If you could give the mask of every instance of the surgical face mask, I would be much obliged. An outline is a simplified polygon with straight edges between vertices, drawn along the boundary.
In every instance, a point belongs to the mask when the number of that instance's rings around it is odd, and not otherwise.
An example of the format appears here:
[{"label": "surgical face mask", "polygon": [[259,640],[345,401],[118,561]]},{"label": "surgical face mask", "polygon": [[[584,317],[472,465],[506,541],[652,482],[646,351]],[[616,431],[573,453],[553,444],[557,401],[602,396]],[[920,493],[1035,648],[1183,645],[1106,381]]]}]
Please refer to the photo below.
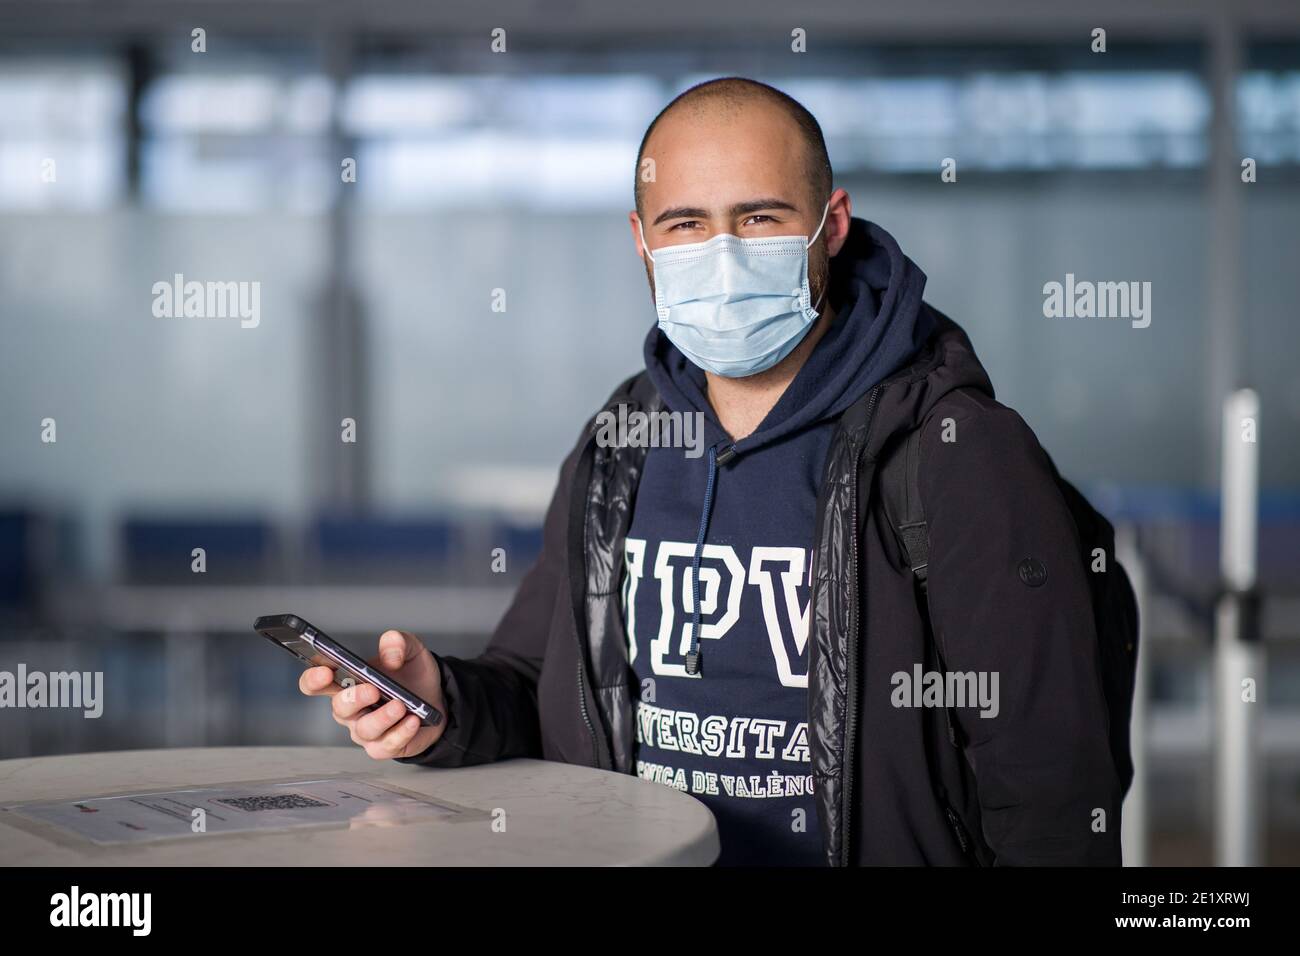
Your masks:
[{"label": "surgical face mask", "polygon": [[641,230],[642,245],[652,260],[658,325],[670,341],[695,365],[725,377],[743,377],[765,371],[784,359],[799,343],[818,316],[824,290],[815,305],[810,302],[807,250],[822,231],[829,207],[829,202],[813,237],[793,236],[742,238],[726,233],[702,242],[662,247],[651,254]]}]

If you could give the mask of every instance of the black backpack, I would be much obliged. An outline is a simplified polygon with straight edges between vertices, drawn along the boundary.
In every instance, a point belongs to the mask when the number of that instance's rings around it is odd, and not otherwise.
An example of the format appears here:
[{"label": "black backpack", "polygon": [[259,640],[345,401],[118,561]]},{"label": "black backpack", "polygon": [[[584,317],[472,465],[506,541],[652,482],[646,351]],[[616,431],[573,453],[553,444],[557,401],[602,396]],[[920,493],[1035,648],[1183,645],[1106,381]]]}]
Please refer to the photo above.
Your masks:
[{"label": "black backpack", "polygon": [[[1099,667],[1109,719],[1109,745],[1121,787],[1121,797],[1127,793],[1134,775],[1129,735],[1138,646],[1138,615],[1135,595],[1127,574],[1115,556],[1114,528],[1073,485],[1061,477],[1049,455],[1048,461],[1055,481],[1075,522],[1088,578],[1098,644]],[[928,531],[919,491],[919,427],[902,438],[885,458],[879,470],[880,494],[903,556],[912,572],[929,641],[934,639],[929,624],[927,588]],[[1098,547],[1104,551],[1106,571],[1091,572],[1093,552]],[[952,718],[948,715],[950,742],[957,744]]]}]

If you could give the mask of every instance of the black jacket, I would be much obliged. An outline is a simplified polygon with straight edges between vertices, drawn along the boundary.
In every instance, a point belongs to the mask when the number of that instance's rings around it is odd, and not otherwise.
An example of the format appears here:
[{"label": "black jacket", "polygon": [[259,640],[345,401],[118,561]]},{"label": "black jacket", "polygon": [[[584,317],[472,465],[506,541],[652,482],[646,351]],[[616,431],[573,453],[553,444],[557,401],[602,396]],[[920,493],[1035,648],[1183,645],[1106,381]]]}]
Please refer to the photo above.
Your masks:
[{"label": "black jacket", "polygon": [[[816,801],[827,861],[832,864],[1119,864],[1120,788],[1110,753],[1086,570],[1077,532],[1035,435],[1015,412],[999,404],[963,330],[939,315],[937,330],[912,362],[844,412],[829,450],[819,499],[809,617],[809,736]],[[440,657],[449,721],[441,740],[409,762],[446,768],[526,755],[632,773],[636,685],[628,662],[621,604],[624,541],[646,450],[598,447],[592,420],[565,461],[545,521],[543,553],[525,578],[484,653],[473,660]],[[877,465],[902,436],[920,427],[921,494],[930,529],[929,626],[877,492]],[[895,707],[893,675],[940,667],[952,671],[998,673],[999,716],[983,719],[975,709]],[[625,382],[609,401],[657,411],[661,401],[644,373]],[[1026,557],[1041,561],[1047,576],[1027,584],[1017,570]]]}]

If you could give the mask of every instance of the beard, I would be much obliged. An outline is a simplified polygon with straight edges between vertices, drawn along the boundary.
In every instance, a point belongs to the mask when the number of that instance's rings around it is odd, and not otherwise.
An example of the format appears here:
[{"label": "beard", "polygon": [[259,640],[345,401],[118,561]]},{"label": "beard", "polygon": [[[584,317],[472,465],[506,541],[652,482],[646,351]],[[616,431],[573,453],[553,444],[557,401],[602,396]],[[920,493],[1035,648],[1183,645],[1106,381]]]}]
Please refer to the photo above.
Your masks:
[{"label": "beard", "polygon": [[819,312],[823,314],[828,303],[824,296],[829,296],[830,272],[830,259],[827,251],[826,240],[823,235],[808,251],[808,274],[810,293],[810,304],[818,307]]}]

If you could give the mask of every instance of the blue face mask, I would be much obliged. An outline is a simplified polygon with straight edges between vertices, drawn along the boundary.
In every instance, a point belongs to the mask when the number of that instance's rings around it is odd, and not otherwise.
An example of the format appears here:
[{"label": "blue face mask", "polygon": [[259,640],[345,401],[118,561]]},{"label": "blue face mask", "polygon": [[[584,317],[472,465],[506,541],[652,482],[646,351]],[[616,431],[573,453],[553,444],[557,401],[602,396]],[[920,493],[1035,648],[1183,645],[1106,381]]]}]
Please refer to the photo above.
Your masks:
[{"label": "blue face mask", "polygon": [[641,230],[642,245],[652,262],[659,329],[691,362],[706,370],[725,377],[743,377],[765,371],[784,359],[800,342],[819,315],[821,296],[814,306],[810,301],[807,250],[822,231],[829,207],[827,203],[819,227],[810,239],[800,236],[744,238],[724,233],[704,242],[667,246],[650,253]]}]

